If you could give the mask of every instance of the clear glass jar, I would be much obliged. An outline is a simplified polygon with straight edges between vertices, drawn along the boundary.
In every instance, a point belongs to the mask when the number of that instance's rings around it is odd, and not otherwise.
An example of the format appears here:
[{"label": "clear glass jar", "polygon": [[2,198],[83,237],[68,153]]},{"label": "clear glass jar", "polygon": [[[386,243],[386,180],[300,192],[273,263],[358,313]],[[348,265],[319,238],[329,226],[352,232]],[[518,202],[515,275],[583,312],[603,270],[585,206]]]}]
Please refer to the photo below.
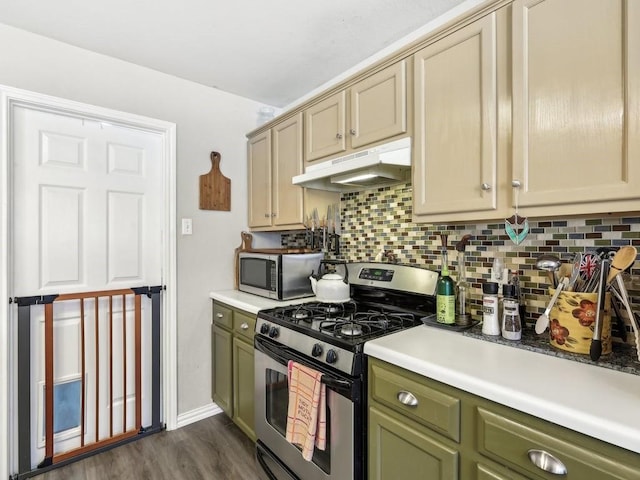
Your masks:
[{"label": "clear glass jar", "polygon": [[519,311],[519,304],[517,299],[515,296],[515,286],[507,284],[508,285],[503,285],[503,298],[502,327],[502,337],[509,340],[521,340],[522,330],[521,321]]}]

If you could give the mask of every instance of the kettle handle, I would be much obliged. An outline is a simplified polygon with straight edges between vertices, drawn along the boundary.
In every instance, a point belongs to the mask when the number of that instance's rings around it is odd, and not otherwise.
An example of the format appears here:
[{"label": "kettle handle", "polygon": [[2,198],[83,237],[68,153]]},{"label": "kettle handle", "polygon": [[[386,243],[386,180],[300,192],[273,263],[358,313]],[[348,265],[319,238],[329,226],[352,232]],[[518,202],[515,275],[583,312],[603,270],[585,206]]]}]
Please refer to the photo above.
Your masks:
[{"label": "kettle handle", "polygon": [[318,275],[321,277],[323,273],[323,264],[336,265],[344,265],[344,274],[343,281],[345,284],[349,284],[348,277],[348,271],[347,262],[343,260],[321,259],[320,263]]}]

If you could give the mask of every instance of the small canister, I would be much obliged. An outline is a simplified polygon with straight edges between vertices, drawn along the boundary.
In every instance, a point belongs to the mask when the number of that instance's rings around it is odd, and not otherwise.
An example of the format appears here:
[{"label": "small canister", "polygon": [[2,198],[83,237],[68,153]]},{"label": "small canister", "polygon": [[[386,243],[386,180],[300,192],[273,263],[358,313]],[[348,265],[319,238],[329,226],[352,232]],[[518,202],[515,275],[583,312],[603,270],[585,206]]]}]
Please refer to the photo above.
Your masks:
[{"label": "small canister", "polygon": [[503,302],[502,325],[502,337],[509,340],[521,340],[522,330],[521,321],[519,313],[519,306],[518,301],[516,298],[515,286],[511,284],[505,284],[503,287]]},{"label": "small canister", "polygon": [[482,309],[483,315],[482,333],[486,335],[501,335],[501,330],[499,318],[498,287],[498,283],[494,282],[484,282],[483,287]]}]

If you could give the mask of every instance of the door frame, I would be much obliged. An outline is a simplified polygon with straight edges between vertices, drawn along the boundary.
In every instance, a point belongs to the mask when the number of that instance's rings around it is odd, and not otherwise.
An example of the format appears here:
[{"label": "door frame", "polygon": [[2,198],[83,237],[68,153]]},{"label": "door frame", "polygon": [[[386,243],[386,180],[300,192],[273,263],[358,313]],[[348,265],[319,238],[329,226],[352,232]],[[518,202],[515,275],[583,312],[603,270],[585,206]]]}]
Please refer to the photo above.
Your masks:
[{"label": "door frame", "polygon": [[9,160],[13,157],[11,144],[13,108],[23,107],[76,116],[156,133],[162,137],[163,145],[162,167],[163,171],[163,187],[162,282],[166,287],[162,303],[161,352],[162,416],[168,430],[178,428],[177,415],[177,302],[176,283],[177,275],[176,260],[177,256],[176,235],[176,124],[160,120],[6,86],[0,85],[0,305],[5,305],[0,311],[0,344],[8,348],[0,348],[0,378],[4,377],[8,381],[0,381],[0,478],[8,478],[17,463],[16,437],[17,429],[9,411],[14,409],[16,381],[15,368],[15,346],[16,330],[15,326],[16,316],[13,305],[9,303],[13,295],[11,281],[13,277],[10,252],[12,248],[10,236],[12,225],[11,211],[12,200],[11,169]]}]

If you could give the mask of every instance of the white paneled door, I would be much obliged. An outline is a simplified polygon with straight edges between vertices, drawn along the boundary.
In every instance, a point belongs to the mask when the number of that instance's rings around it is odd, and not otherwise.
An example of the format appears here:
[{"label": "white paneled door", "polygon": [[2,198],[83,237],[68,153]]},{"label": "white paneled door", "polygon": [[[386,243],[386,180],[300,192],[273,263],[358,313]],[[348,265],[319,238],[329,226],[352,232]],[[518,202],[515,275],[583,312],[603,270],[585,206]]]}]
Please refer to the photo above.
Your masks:
[{"label": "white paneled door", "polygon": [[[18,297],[108,290],[162,284],[163,171],[162,166],[163,138],[157,133],[52,111],[23,106],[14,109],[11,139],[13,150],[12,178],[13,293]],[[80,445],[80,424],[79,405],[82,365],[84,361],[86,407],[85,442],[93,442],[134,427],[135,374],[132,350],[134,334],[133,297],[115,299],[112,306],[100,301],[95,305],[89,299],[81,311],[79,301],[54,302],[54,453],[67,451]],[[44,458],[44,308],[32,307],[31,410],[32,466],[37,465]],[[150,421],[149,393],[150,385],[149,362],[143,361],[142,382],[143,426]],[[144,296],[142,320],[143,353],[150,350],[150,308]],[[81,327],[89,349],[82,353]],[[115,320],[110,323],[102,320],[110,309]]]}]

